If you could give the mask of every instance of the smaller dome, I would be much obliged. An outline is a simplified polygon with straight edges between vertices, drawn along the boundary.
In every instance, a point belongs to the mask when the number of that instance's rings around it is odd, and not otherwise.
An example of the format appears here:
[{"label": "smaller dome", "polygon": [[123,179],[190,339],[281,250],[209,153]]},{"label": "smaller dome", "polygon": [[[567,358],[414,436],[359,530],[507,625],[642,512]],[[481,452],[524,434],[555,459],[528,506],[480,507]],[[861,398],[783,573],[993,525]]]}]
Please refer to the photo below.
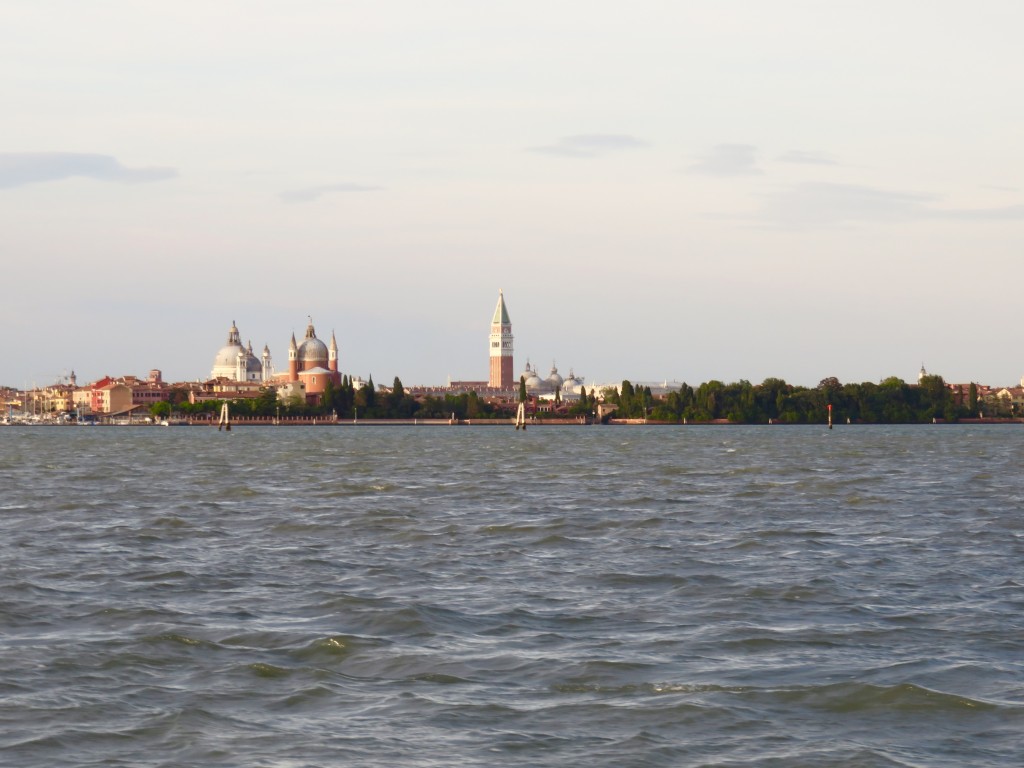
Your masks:
[{"label": "smaller dome", "polygon": [[553,387],[559,387],[563,385],[564,380],[558,372],[557,367],[553,364],[550,374],[547,378],[547,382]]},{"label": "smaller dome", "polygon": [[247,373],[254,373],[258,374],[262,373],[262,365],[260,362],[251,351],[251,349],[244,353],[244,365]]},{"label": "smaller dome", "polygon": [[525,382],[527,389],[531,391],[538,391],[545,388],[545,383],[537,374],[535,370],[530,370]]}]

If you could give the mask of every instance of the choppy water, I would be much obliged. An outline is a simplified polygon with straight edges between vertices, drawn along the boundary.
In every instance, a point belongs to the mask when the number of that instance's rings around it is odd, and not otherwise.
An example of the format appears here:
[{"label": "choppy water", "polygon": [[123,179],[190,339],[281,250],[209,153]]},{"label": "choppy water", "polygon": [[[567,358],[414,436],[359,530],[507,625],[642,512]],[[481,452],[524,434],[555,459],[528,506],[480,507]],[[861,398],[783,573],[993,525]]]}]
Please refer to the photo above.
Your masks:
[{"label": "choppy water", "polygon": [[768,427],[490,428],[238,428],[229,434],[198,428],[3,428],[0,436],[0,765],[14,766],[1017,766],[1024,758],[1024,428],[927,426],[807,428]]}]

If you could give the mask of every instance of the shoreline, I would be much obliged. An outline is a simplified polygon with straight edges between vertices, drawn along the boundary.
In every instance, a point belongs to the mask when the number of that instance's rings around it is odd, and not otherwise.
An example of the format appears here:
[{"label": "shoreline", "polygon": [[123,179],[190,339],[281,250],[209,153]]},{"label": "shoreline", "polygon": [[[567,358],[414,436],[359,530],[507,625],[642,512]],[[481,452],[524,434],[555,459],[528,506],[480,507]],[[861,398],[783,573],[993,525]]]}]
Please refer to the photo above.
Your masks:
[{"label": "shoreline", "polygon": [[[342,420],[309,418],[275,419],[248,419],[232,420],[231,427],[358,427],[363,426],[416,427],[515,427],[515,420],[469,419],[456,420],[446,419],[374,419]],[[734,427],[749,426],[772,427],[802,427],[813,426],[828,427],[826,423],[789,423],[777,422],[756,424],[718,420],[682,423],[639,419],[611,419],[606,424],[594,420],[568,419],[546,419],[527,423],[526,427],[567,426],[607,426],[612,427],[633,426],[684,427]],[[42,421],[0,423],[0,427],[163,427],[218,427],[216,420],[188,420],[181,423],[163,425],[158,423],[134,422],[77,424]],[[854,426],[926,426],[961,425],[965,426],[1023,424],[1024,418],[993,418],[964,419],[954,422],[911,422],[873,423],[859,422],[834,424],[835,428]]]}]

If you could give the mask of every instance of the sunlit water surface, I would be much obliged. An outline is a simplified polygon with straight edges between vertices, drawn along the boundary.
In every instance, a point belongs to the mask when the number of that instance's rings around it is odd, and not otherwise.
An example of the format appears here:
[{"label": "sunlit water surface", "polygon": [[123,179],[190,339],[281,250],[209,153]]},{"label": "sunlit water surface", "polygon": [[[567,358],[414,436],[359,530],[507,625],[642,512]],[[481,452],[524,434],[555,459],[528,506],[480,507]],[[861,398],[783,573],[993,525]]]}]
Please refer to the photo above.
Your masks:
[{"label": "sunlit water surface", "polygon": [[346,427],[295,428],[0,428],[0,765],[23,766],[1014,766],[1024,763],[1024,435],[1022,427],[546,427]]}]

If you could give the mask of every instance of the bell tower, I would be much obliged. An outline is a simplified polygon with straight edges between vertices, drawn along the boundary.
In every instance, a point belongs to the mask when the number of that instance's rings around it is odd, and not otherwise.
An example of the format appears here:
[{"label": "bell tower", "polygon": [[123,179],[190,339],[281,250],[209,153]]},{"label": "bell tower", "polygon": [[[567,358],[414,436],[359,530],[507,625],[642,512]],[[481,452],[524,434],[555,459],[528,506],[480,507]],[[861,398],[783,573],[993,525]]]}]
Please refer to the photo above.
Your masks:
[{"label": "bell tower", "polygon": [[291,339],[288,352],[289,366],[289,381],[298,381],[298,350],[294,333],[293,332]]},{"label": "bell tower", "polygon": [[510,318],[504,300],[502,291],[499,290],[499,298],[491,323],[490,338],[490,367],[489,386],[492,388],[513,389],[513,337]]},{"label": "bell tower", "polygon": [[266,382],[271,380],[273,377],[273,368],[270,350],[268,345],[265,344],[261,359],[262,381]]},{"label": "bell tower", "polygon": [[338,347],[334,332],[332,329],[331,341],[329,348],[328,367],[331,372],[338,372]]}]

